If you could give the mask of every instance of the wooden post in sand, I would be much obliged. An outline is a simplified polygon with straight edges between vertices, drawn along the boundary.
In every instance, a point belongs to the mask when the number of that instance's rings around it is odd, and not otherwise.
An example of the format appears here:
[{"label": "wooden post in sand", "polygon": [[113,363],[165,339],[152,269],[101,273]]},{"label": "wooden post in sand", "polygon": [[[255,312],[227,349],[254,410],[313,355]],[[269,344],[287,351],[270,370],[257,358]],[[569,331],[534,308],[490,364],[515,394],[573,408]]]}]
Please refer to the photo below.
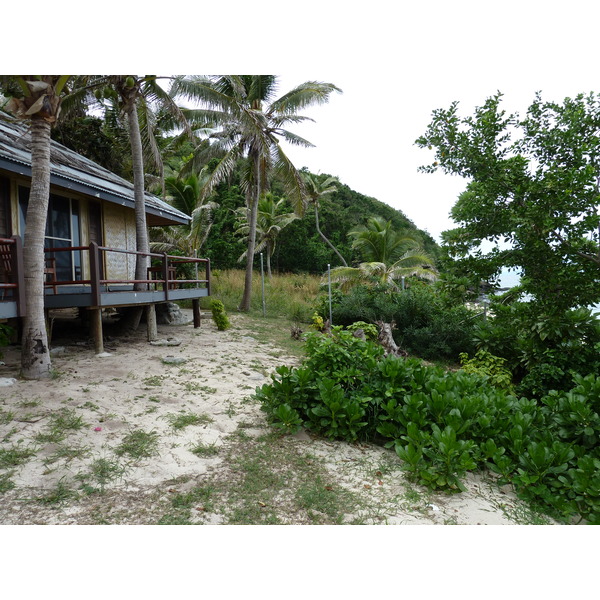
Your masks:
[{"label": "wooden post in sand", "polygon": [[102,311],[101,307],[91,308],[90,329],[94,340],[95,350],[96,354],[101,354],[104,352],[103,341],[102,318]]},{"label": "wooden post in sand", "polygon": [[103,341],[102,318],[100,279],[100,257],[98,244],[91,241],[89,258],[90,262],[90,275],[91,297],[93,306],[91,307],[90,324],[91,333],[94,340],[96,354],[100,354],[104,352]]},{"label": "wooden post in sand", "polygon": [[193,319],[193,324],[194,328],[199,328],[201,324],[201,319],[200,306],[199,299],[192,299]]}]

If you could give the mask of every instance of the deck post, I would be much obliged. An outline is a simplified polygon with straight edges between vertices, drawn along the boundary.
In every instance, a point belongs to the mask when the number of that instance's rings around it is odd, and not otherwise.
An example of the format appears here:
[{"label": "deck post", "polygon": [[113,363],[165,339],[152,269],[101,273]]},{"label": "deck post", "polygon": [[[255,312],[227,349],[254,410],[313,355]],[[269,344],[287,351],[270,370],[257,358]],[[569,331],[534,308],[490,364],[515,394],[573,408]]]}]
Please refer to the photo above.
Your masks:
[{"label": "deck post", "polygon": [[163,285],[165,301],[169,301],[169,262],[167,253],[163,253],[163,262],[162,266],[163,270],[162,276],[164,280],[164,287]]},{"label": "deck post", "polygon": [[199,299],[192,299],[193,319],[193,324],[194,328],[199,328],[201,325],[201,321],[200,304]]},{"label": "deck post", "polygon": [[94,339],[95,350],[96,354],[101,354],[104,352],[103,341],[102,316],[102,307],[96,307],[91,309],[90,327],[93,339]]},{"label": "deck post", "polygon": [[146,306],[147,339],[148,342],[155,341],[158,339],[157,324],[156,313],[154,304],[150,304]]},{"label": "deck post", "polygon": [[100,276],[100,258],[98,244],[95,242],[91,242],[89,247],[90,275],[90,280],[92,303],[95,306],[100,307],[101,303]]}]

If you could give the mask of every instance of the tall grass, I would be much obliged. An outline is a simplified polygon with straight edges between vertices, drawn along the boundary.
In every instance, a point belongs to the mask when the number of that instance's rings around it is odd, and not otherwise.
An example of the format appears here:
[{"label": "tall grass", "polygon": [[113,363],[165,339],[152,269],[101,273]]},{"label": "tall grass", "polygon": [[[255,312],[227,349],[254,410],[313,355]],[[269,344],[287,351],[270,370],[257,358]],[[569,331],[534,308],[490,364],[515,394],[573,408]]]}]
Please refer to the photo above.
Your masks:
[{"label": "tall grass", "polygon": [[[300,323],[310,323],[320,286],[320,276],[304,274],[274,274],[270,280],[265,274],[265,312],[268,317],[284,317]],[[221,300],[227,312],[237,312],[243,293],[245,272],[240,270],[213,271],[212,280],[211,298]],[[250,314],[258,316],[263,314],[261,276],[255,272],[253,279],[253,285]],[[208,308],[211,299],[207,298],[202,303],[202,308]]]}]

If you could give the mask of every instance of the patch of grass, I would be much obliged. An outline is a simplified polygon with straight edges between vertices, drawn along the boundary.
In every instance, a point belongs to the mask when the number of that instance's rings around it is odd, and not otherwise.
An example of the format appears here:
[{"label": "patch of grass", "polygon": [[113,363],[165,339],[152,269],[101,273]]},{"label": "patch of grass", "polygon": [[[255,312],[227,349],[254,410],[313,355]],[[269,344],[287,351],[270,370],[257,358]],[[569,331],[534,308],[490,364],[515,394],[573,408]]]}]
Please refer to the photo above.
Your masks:
[{"label": "patch of grass", "polygon": [[200,457],[208,457],[217,455],[219,453],[219,449],[214,443],[208,445],[200,443],[195,446],[195,447],[191,448],[191,452],[196,455]]},{"label": "patch of grass", "polygon": [[161,386],[165,377],[161,375],[156,375],[145,378],[142,382],[143,384],[149,387],[156,387]]},{"label": "patch of grass", "polygon": [[171,500],[172,511],[162,516],[158,522],[159,525],[188,525],[192,524],[191,515],[191,511],[196,510],[200,512],[210,512],[214,510],[212,499],[215,489],[210,486],[201,486],[184,493],[179,493],[173,496]]},{"label": "patch of grass", "polygon": [[230,470],[220,471],[207,482],[215,488],[214,505],[223,515],[227,524],[275,524],[298,523],[332,524],[345,522],[348,514],[356,512],[365,502],[358,496],[329,481],[330,477],[320,461],[314,457],[303,454],[291,439],[276,433],[269,433],[254,439],[246,435],[244,440],[238,433],[245,433],[244,429],[238,429],[230,439],[234,443],[220,450],[224,455],[224,462]]},{"label": "patch of grass", "polygon": [[83,458],[90,453],[90,448],[83,446],[78,447],[74,446],[63,446],[58,447],[53,453],[45,458],[43,462],[44,466],[46,467],[62,459],[68,463],[77,458]]},{"label": "patch of grass", "polygon": [[0,468],[2,470],[18,466],[26,462],[31,456],[35,455],[35,450],[31,448],[26,448],[13,445],[12,447],[6,448],[0,448]]},{"label": "patch of grass", "polygon": [[154,431],[147,432],[140,429],[132,431],[124,437],[123,442],[114,450],[118,457],[126,455],[134,459],[139,459],[154,456],[158,454],[158,433]]},{"label": "patch of grass", "polygon": [[191,425],[198,425],[212,423],[214,420],[209,415],[201,414],[188,413],[186,414],[177,414],[179,415],[172,414],[166,415],[166,419],[170,422],[171,427],[176,430],[180,430]]},{"label": "patch of grass", "polygon": [[40,405],[40,400],[38,399],[33,399],[29,400],[24,400],[17,403],[17,406],[21,408],[32,408],[36,407]]},{"label": "patch of grass", "polygon": [[[127,468],[116,460],[111,460],[103,457],[95,460],[90,464],[90,470],[88,474],[78,476],[84,483],[83,488],[86,493],[92,493],[98,491],[103,494],[107,484],[122,478]],[[89,485],[90,481],[99,487],[99,489]]]},{"label": "patch of grass", "polygon": [[49,421],[47,432],[39,433],[35,438],[38,443],[58,443],[64,440],[70,431],[76,431],[88,426],[80,415],[76,415],[75,411],[65,409],[52,415]]},{"label": "patch of grass", "polygon": [[351,512],[356,506],[356,500],[352,493],[338,485],[327,481],[319,474],[312,478],[305,481],[297,487],[295,494],[296,501],[300,507],[306,510],[309,517],[314,523],[322,523],[325,517],[330,522],[341,524],[346,513]]},{"label": "patch of grass", "polygon": [[11,422],[14,418],[14,413],[10,411],[5,411],[1,409],[0,410],[0,425],[5,425]]},{"label": "patch of grass", "polygon": [[11,472],[0,474],[0,494],[3,494],[10,490],[15,488],[15,483],[10,479],[13,474],[12,470]]},{"label": "patch of grass", "polygon": [[37,502],[44,504],[52,504],[61,505],[78,497],[77,491],[70,488],[61,480],[57,484],[56,488],[46,495],[37,498]]}]

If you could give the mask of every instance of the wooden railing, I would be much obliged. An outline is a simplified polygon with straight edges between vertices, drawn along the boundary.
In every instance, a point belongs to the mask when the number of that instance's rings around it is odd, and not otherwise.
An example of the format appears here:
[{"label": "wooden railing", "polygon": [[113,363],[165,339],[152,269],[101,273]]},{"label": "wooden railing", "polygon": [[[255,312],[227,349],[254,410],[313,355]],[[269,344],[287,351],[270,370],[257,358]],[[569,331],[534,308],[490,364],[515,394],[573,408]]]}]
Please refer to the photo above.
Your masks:
[{"label": "wooden railing", "polygon": [[[89,278],[85,279],[45,281],[45,286],[52,289],[54,294],[60,293],[60,289],[69,286],[90,286],[93,305],[99,306],[101,292],[117,292],[113,286],[127,286],[136,291],[157,290],[161,285],[165,301],[169,301],[169,292],[175,289],[188,288],[205,288],[210,296],[210,259],[171,255],[164,253],[144,253],[101,246],[93,242],[88,246],[76,246],[61,248],[45,248],[44,253],[51,253],[56,257],[63,252],[89,252]],[[24,296],[21,292],[24,288],[22,244],[19,235],[8,239],[0,238],[0,274],[4,274],[0,279],[0,299],[22,302],[23,306],[19,308],[19,315],[24,314]],[[107,262],[102,259],[110,253],[126,254],[135,258],[141,255],[149,258],[153,265],[148,267],[146,279],[111,279],[101,276],[107,270],[101,266]],[[195,279],[180,279],[181,273],[177,268],[185,264],[195,264]],[[202,265],[203,279],[199,278],[198,271]],[[10,290],[9,294],[5,296],[5,290]]]}]

